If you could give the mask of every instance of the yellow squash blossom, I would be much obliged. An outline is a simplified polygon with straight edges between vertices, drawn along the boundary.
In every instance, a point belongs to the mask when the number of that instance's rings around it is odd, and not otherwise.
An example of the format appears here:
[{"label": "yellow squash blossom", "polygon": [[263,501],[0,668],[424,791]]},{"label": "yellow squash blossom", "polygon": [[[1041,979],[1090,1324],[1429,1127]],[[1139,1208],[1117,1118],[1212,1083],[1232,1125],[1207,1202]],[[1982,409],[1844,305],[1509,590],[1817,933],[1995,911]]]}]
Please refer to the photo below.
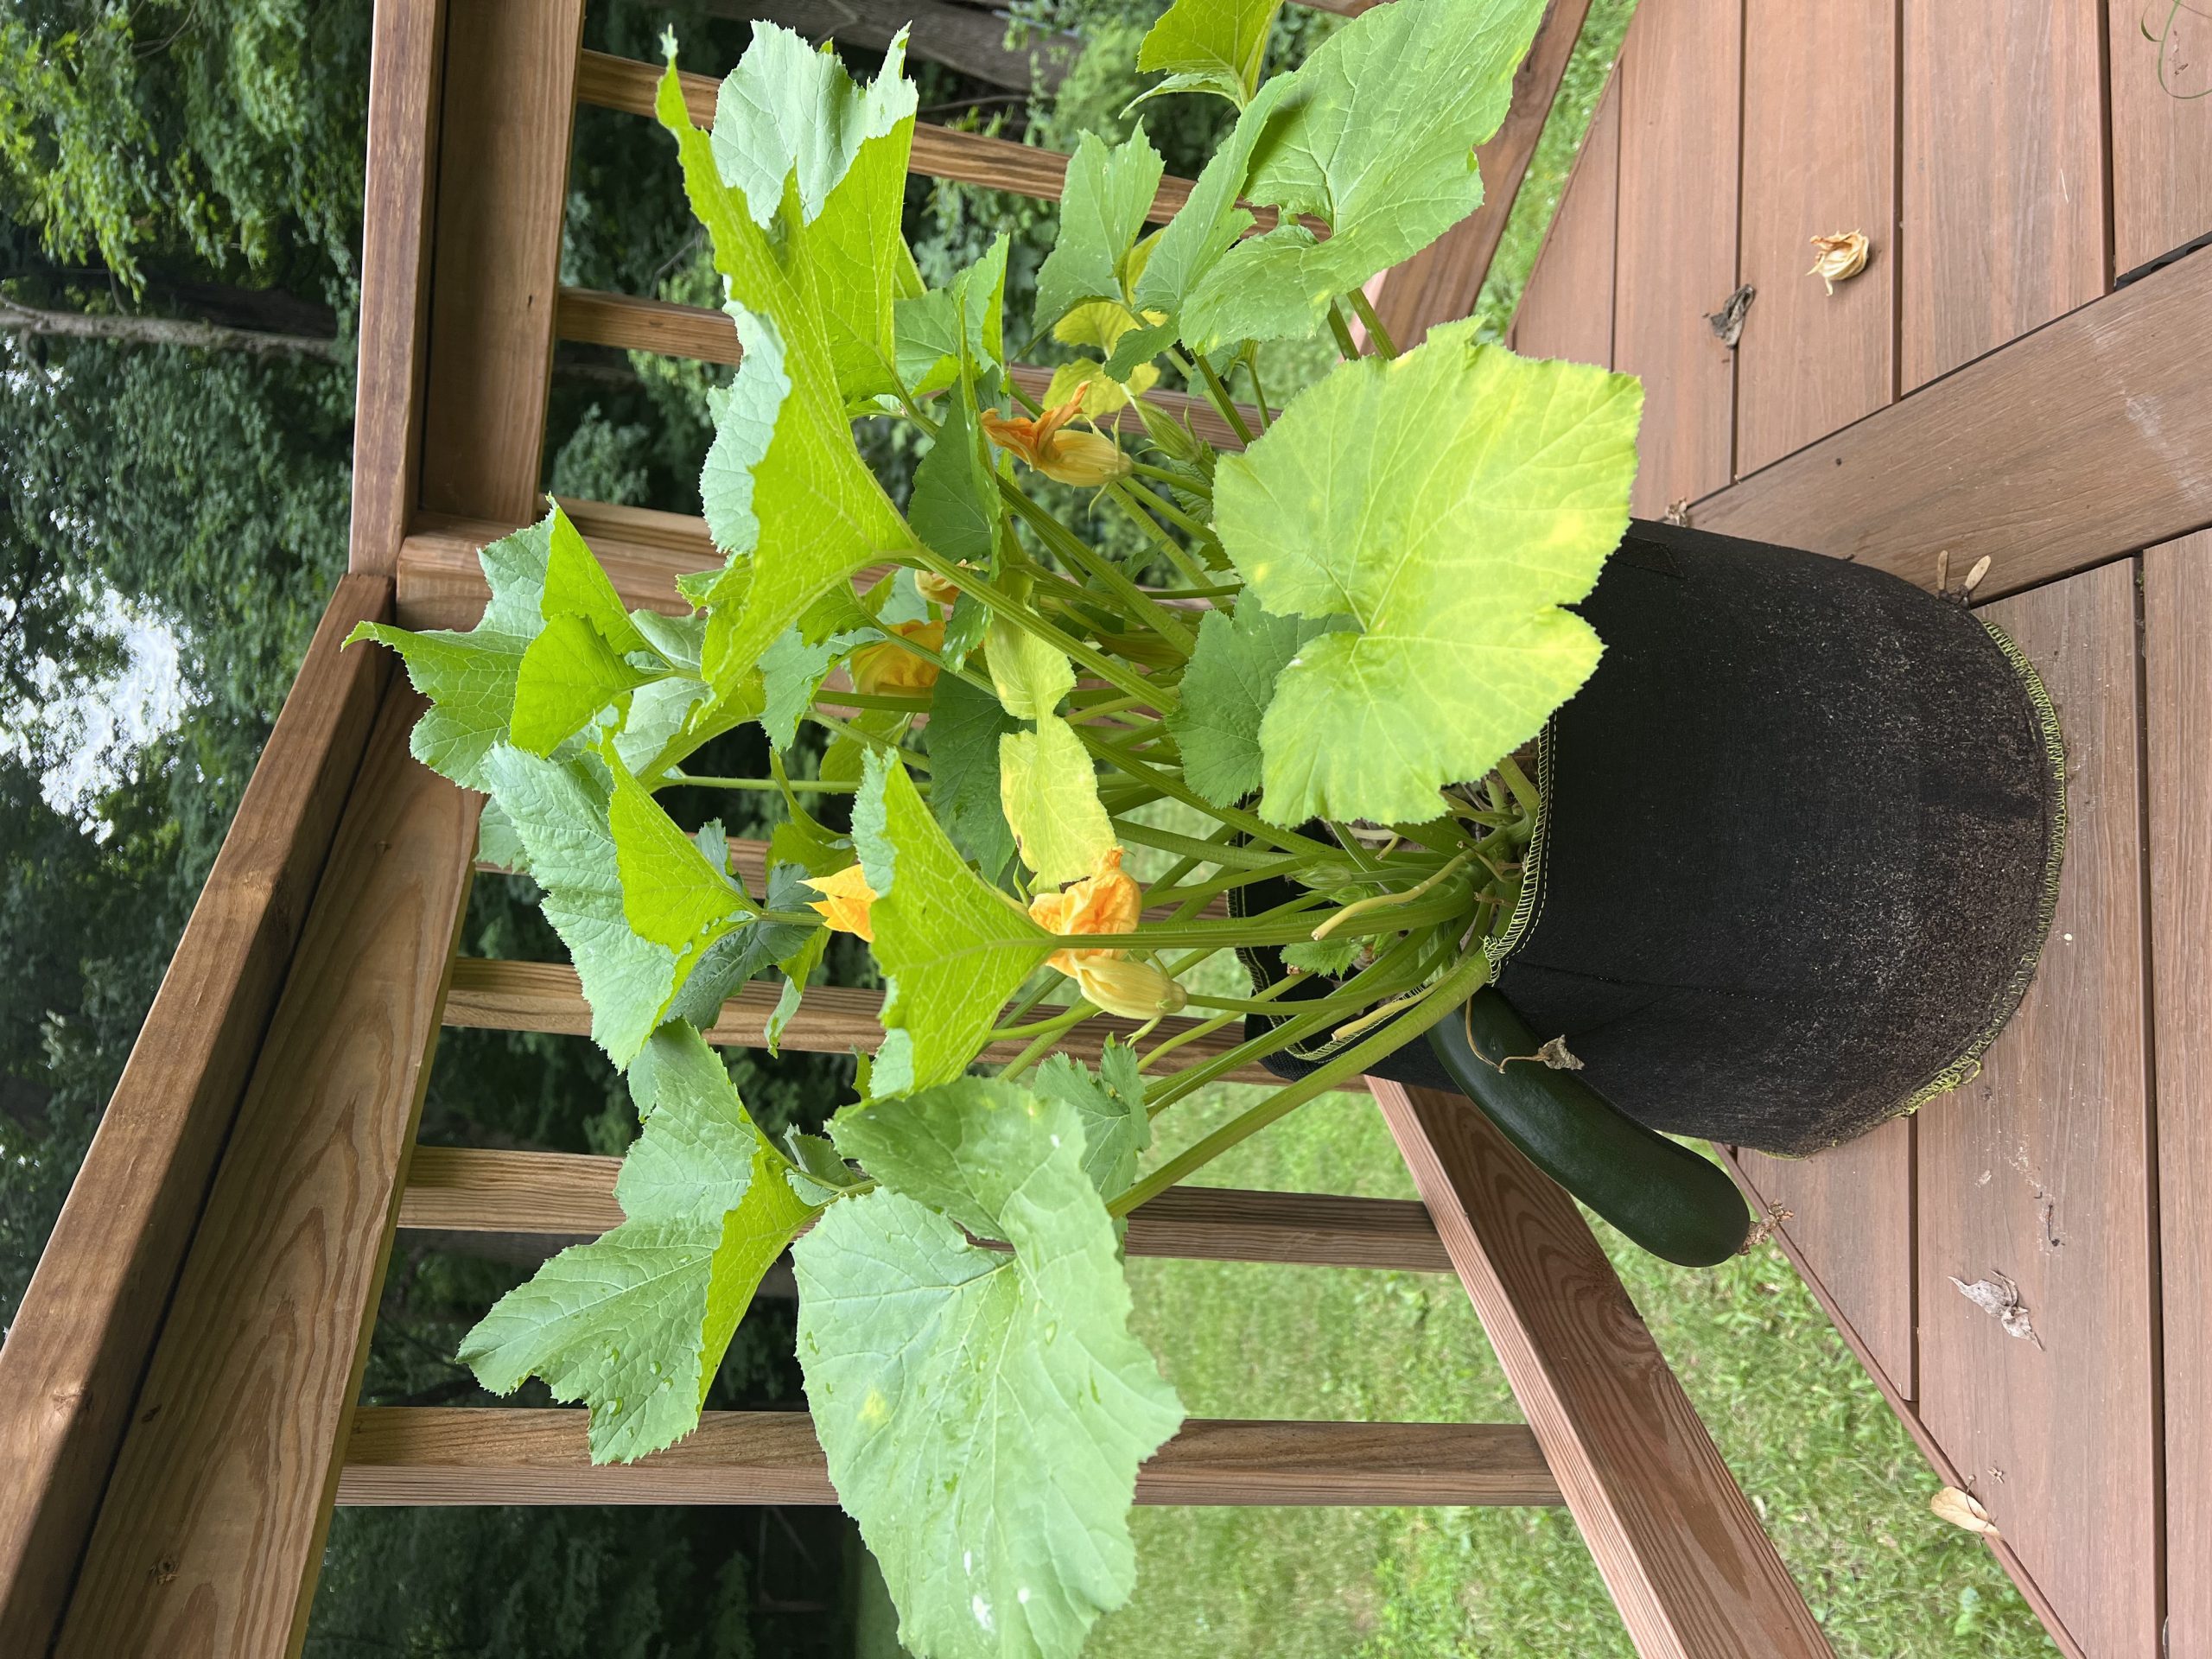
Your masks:
[{"label": "yellow squash blossom", "polygon": [[874,943],[871,907],[878,895],[868,882],[861,866],[858,862],[827,876],[808,878],[808,885],[824,897],[810,906],[823,917],[830,930],[855,934],[865,942]]},{"label": "yellow squash blossom", "polygon": [[[853,654],[849,672],[855,690],[868,695],[896,695],[927,691],[939,677],[937,665],[889,641],[864,647]],[[942,650],[945,629],[944,620],[901,622],[891,626],[887,632],[934,651]]]},{"label": "yellow squash blossom", "polygon": [[[1128,933],[1138,925],[1142,906],[1141,890],[1135,881],[1120,870],[1123,851],[1117,845],[1102,855],[1092,875],[1054,893],[1039,895],[1031,900],[1030,915],[1040,926],[1057,935]],[[1085,963],[1119,958],[1123,953],[1119,947],[1085,949],[1068,947],[1052,952],[1047,965],[1074,978]]]},{"label": "yellow squash blossom", "polygon": [[1130,461],[1110,440],[1099,433],[1063,429],[1081,413],[1088,385],[1086,381],[1065,402],[1034,417],[1006,418],[989,410],[981,415],[982,426],[994,443],[1019,455],[1027,465],[1063,483],[1081,487],[1098,486],[1130,473]]}]

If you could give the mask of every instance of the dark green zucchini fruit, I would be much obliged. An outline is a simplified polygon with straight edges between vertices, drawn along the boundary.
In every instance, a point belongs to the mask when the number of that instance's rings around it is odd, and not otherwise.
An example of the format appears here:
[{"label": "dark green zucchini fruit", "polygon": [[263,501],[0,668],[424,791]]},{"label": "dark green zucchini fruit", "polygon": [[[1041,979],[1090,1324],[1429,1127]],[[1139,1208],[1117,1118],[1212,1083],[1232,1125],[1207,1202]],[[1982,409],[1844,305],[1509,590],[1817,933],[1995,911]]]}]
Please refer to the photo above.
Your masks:
[{"label": "dark green zucchini fruit", "polygon": [[1556,1068],[1539,1057],[1540,1041],[1497,991],[1486,988],[1429,1031],[1427,1040],[1440,1062],[1460,1088],[1538,1168],[1642,1247],[1665,1260],[1692,1268],[1716,1265],[1741,1250],[1752,1224],[1749,1210],[1732,1178],[1715,1163],[1627,1117],[1571,1070]]}]

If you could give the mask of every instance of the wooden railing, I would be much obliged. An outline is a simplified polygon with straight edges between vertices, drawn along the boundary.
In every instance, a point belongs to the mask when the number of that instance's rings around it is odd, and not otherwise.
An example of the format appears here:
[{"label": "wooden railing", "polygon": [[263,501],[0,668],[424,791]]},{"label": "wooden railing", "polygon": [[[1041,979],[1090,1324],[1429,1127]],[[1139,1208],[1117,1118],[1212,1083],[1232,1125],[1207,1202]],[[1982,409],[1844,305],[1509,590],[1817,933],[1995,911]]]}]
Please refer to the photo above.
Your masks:
[{"label": "wooden railing", "polygon": [[[302,675],[1,1360],[0,1651],[281,1656],[299,1650],[332,1503],[829,1503],[835,1497],[804,1414],[711,1414],[690,1440],[634,1465],[592,1465],[575,1411],[355,1409],[371,1320],[395,1230],[556,1241],[612,1225],[613,1160],[413,1147],[434,1041],[445,1024],[581,1034],[589,1014],[569,968],[455,958],[478,804],[407,758],[419,699],[388,679],[385,652],[335,649],[357,615],[466,624],[484,601],[475,547],[537,515],[550,362],[556,336],[730,361],[734,344],[722,319],[643,300],[562,291],[558,280],[568,124],[576,102],[645,109],[654,70],[580,51],[582,0],[382,0],[377,8],[353,567]],[[1698,1659],[1812,1659],[1827,1649],[1576,1209],[1459,1101],[1377,1089],[1426,1204],[1179,1188],[1130,1217],[1129,1249],[1159,1255],[1458,1273],[1478,1306],[1529,1418],[1527,1425],[1192,1422],[1139,1476],[1141,1501],[1182,1503],[1558,1503],[1573,1509],[1642,1652]],[[631,603],[673,604],[671,578],[719,562],[696,518],[575,503],[571,511]],[[1065,160],[1001,142],[924,127],[913,148],[917,170],[985,187],[1056,196]],[[872,995],[816,988],[782,1041],[830,1051],[872,1043],[880,1027]],[[711,1040],[757,1044],[767,1006],[750,990],[727,1003]],[[1562,53],[1553,40],[1529,83],[1547,106]],[[1185,1065],[1226,1052],[1219,1034],[1178,1051]],[[1188,185],[1169,181],[1154,207],[1165,218]],[[1563,3],[1552,25],[1570,37],[1581,8]]]}]

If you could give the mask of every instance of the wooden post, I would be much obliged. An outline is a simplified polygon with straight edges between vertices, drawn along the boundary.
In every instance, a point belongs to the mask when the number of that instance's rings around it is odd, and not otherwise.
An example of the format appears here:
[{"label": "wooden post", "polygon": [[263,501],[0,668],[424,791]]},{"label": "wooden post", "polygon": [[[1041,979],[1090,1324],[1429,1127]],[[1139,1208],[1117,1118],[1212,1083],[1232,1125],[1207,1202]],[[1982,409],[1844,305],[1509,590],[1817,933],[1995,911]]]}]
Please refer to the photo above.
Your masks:
[{"label": "wooden post", "polygon": [[1831,1659],[1829,1645],[1572,1198],[1517,1153],[1481,1112],[1459,1096],[1370,1079],[1370,1087],[1643,1659]]},{"label": "wooden post", "polygon": [[118,1455],[57,1649],[90,1658],[191,1653],[273,1659],[297,1652],[383,1272],[470,875],[479,800],[425,771],[406,751],[422,700],[401,687],[386,697],[282,995],[232,1128]]},{"label": "wooden post", "polygon": [[391,664],[385,652],[339,649],[353,624],[388,614],[392,585],[381,576],[342,579],[278,720],[0,1352],[0,1654],[42,1653],[52,1638],[92,1530],[100,1498],[213,1169],[260,1047],[358,768]]}]

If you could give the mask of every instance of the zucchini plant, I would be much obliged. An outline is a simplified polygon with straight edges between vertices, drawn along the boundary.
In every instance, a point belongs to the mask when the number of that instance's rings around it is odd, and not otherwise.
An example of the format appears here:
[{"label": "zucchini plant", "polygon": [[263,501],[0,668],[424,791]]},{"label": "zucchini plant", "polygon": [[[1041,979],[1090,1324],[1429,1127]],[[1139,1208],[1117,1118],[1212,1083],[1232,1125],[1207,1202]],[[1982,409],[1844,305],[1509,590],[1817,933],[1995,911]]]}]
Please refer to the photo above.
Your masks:
[{"label": "zucchini plant", "polygon": [[[1004,240],[939,288],[924,283],[899,229],[917,100],[895,42],[873,83],[765,23],[701,130],[685,111],[671,42],[657,108],[722,277],[742,364],[710,403],[716,434],[699,487],[723,560],[655,607],[631,610],[562,511],[484,550],[490,605],[468,633],[372,627],[432,702],[413,735],[422,761],[486,797],[486,850],[535,879],[592,1007],[592,1036],[626,1074],[643,1125],[617,1183],[624,1224],[550,1260],[469,1334],[462,1356],[494,1392],[533,1376],[588,1410],[593,1457],[627,1460],[682,1438],[764,1270],[793,1249],[806,1390],[837,1491],[883,1565],[909,1646],[921,1656],[1069,1656],[1134,1584],[1127,1512],[1138,1466],[1181,1421],[1178,1400],[1129,1329],[1117,1220],[1258,1128],[1450,1020],[1487,981],[1513,927],[1540,798],[1514,757],[1598,663],[1601,642],[1573,612],[1626,529],[1641,391],[1599,368],[1522,359],[1452,324],[1395,353],[1362,289],[1474,210],[1483,190],[1471,153],[1499,124],[1544,0],[1421,0],[1366,11],[1288,73],[1262,80],[1260,54],[1280,0],[1175,0],[1144,45],[1160,92],[1228,98],[1240,113],[1179,212],[1147,229],[1163,164],[1143,135],[1077,149],[1027,332],[1077,351],[1034,402],[1010,374]],[[866,938],[885,982],[880,1039],[827,1138],[766,1136],[701,1033],[742,982],[779,982],[771,1043],[800,1007],[833,930]],[[1328,1058],[1222,1128],[1139,1170],[1176,1101],[1249,1061],[1319,1041]],[[760,892],[740,880],[718,824],[686,834],[658,798],[677,786],[770,789],[784,804]],[[1283,946],[1297,976],[1236,998],[1192,988],[1200,963],[1252,945]],[[1269,353],[1327,331],[1344,360],[1281,409],[1265,393]],[[862,459],[857,422],[903,423],[923,450],[903,506]],[[686,768],[703,744],[753,721],[775,754],[767,779],[712,779]],[[1158,396],[1172,382],[1209,404],[1244,446],[1220,454]],[[1102,1012],[1145,1022],[1090,1068],[1058,1051]],[[1288,900],[1221,919],[1211,901],[1266,881],[1290,885]],[[1177,1070],[1175,1051],[1274,1010],[1219,1054]],[[1090,527],[1107,514],[1133,527],[1141,559],[1106,552]],[[803,722],[831,734],[817,770],[785,764]],[[1160,828],[1142,810],[1168,800],[1204,820],[1203,834]],[[1135,845],[1173,859],[1143,884],[1122,867]],[[849,834],[822,823],[829,792],[851,796]]]}]

